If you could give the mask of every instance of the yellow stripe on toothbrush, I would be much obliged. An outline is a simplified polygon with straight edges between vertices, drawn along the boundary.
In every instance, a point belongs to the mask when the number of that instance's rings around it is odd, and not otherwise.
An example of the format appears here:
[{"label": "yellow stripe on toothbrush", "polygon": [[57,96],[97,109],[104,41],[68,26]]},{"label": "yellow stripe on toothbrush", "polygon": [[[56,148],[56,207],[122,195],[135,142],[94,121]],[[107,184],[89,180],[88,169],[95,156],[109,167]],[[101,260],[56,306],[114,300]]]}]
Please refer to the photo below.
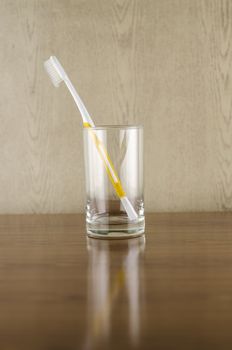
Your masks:
[{"label": "yellow stripe on toothbrush", "polygon": [[84,122],[83,125],[83,126],[87,128],[91,128],[91,126],[88,122]]},{"label": "yellow stripe on toothbrush", "polygon": [[[119,197],[120,198],[124,197],[126,194],[124,190],[123,189],[122,185],[115,169],[107,151],[104,146],[104,145],[94,132],[90,129],[91,133],[90,134],[98,150],[100,156],[106,169],[107,173],[112,184],[116,192]],[[83,125],[84,127],[89,128],[91,129],[91,125],[87,122],[84,122]],[[108,161],[109,165],[107,163]]]}]

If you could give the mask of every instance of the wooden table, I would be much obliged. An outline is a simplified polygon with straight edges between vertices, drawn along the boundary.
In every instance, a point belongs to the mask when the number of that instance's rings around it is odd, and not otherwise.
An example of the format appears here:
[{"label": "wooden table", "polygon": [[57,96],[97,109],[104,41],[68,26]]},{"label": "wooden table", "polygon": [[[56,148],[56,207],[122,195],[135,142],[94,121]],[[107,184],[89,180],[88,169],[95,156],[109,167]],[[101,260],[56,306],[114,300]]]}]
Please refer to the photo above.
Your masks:
[{"label": "wooden table", "polygon": [[107,241],[87,239],[85,234],[84,217],[79,215],[0,216],[0,350],[28,350],[135,349],[198,349],[232,349],[232,213],[196,213],[194,214],[148,214],[146,218],[146,237],[120,241]]}]

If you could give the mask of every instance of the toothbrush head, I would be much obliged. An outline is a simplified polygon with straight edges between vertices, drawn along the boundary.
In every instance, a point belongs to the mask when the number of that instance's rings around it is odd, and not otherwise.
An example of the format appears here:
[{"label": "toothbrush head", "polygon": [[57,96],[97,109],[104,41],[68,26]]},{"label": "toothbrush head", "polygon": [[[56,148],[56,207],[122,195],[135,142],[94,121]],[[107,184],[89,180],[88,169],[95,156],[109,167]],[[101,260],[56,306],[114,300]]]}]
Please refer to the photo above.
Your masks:
[{"label": "toothbrush head", "polygon": [[52,82],[55,87],[59,87],[60,83],[66,79],[67,77],[66,73],[65,72],[57,58],[55,56],[51,56],[48,60],[44,62],[44,67]]}]

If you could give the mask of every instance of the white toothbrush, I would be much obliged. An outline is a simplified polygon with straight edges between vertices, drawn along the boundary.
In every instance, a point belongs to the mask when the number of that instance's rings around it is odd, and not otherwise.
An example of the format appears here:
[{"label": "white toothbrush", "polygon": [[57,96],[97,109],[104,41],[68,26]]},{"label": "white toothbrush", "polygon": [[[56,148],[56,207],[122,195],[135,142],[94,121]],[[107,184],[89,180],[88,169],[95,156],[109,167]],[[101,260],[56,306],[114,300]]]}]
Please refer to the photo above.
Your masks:
[{"label": "white toothbrush", "polygon": [[[55,87],[59,87],[60,83],[64,81],[74,99],[77,106],[81,114],[83,121],[83,126],[86,127],[91,128],[95,126],[84,104],[79,96],[77,92],[63,68],[58,60],[55,56],[51,56],[48,60],[44,62],[44,66],[51,80]],[[138,218],[137,214],[131,203],[127,197],[119,178],[115,170],[108,154],[102,142],[92,130],[91,135],[101,158],[105,167],[110,180],[130,220],[134,220]]]}]

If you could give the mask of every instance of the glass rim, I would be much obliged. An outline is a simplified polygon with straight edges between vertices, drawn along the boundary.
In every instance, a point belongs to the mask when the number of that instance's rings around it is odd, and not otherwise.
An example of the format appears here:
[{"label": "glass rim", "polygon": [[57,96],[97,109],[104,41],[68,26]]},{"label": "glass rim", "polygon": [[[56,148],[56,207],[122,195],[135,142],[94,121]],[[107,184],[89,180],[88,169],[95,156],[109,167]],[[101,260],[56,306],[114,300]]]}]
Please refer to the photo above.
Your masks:
[{"label": "glass rim", "polygon": [[129,125],[125,125],[116,124],[112,125],[100,125],[88,128],[83,128],[86,130],[92,129],[93,130],[99,130],[116,129],[143,129],[143,125],[139,124]]}]

